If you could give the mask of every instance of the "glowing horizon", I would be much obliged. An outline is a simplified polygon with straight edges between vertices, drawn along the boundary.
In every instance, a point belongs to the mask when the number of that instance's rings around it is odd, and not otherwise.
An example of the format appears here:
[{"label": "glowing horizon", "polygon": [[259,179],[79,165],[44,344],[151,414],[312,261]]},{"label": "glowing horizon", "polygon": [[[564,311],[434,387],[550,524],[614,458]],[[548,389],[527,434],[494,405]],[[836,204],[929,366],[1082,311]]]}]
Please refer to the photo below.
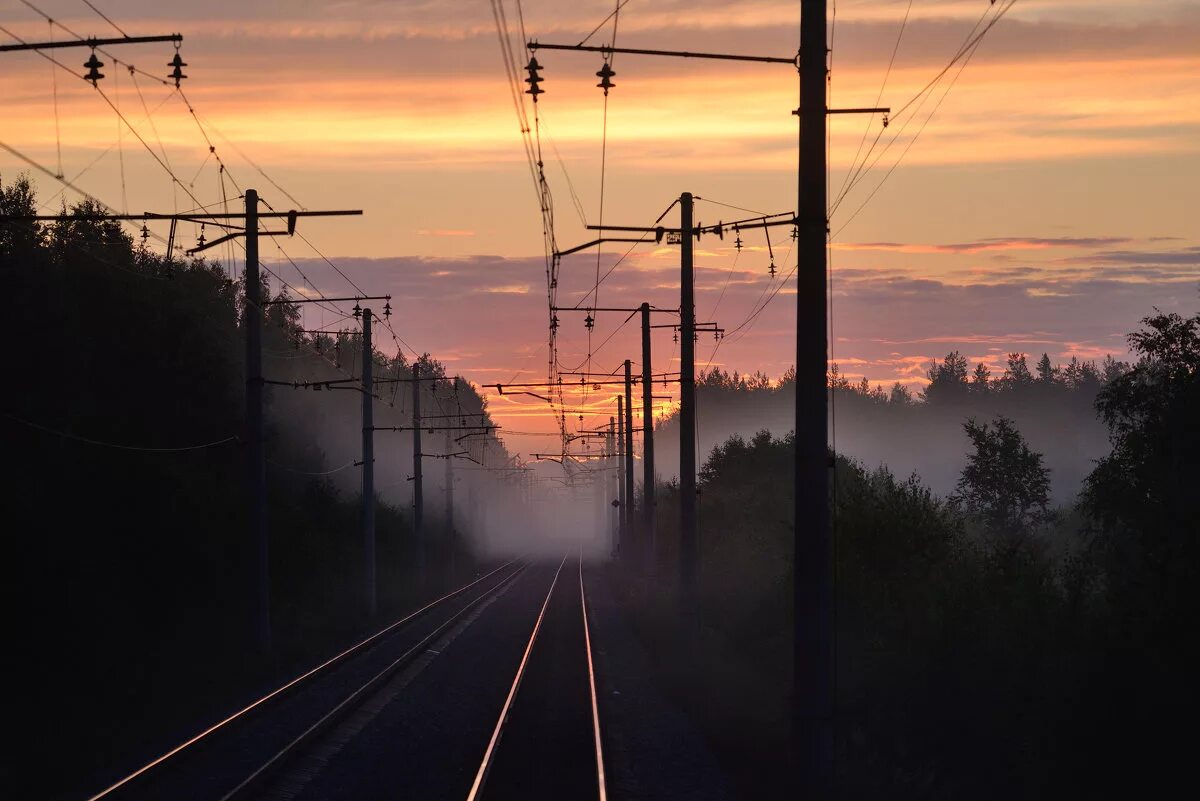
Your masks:
[{"label": "glowing horizon", "polygon": [[[832,105],[891,105],[896,111],[886,131],[878,117],[831,119],[831,203],[855,160],[880,135],[879,163],[831,213],[834,326],[830,357],[852,381],[918,386],[929,361],[955,349],[995,368],[1009,350],[1050,354],[1055,361],[1126,354],[1123,337],[1152,306],[1184,311],[1195,305],[1200,248],[1192,219],[1200,193],[1200,9],[1156,8],[1124,0],[1083,5],[1065,0],[1020,1],[989,35],[946,94],[899,111],[947,62],[985,7],[974,0],[940,0],[915,6],[882,92],[903,8],[873,0],[840,9],[833,42]],[[440,0],[400,6],[350,0],[335,7],[280,2],[192,5],[109,0],[105,10],[133,34],[183,32],[187,92],[200,124],[173,90],[109,64],[100,88],[124,113],[137,134],[122,126],[93,87],[31,53],[7,54],[0,140],[57,172],[88,191],[118,209],[163,211],[236,199],[239,189],[254,185],[277,209],[294,205],[273,183],[311,207],[366,209],[363,220],[301,223],[301,232],[361,285],[393,293],[399,334],[479,385],[516,375],[545,375],[547,318],[540,218],[490,14],[485,6]],[[608,107],[604,220],[648,225],[681,190],[746,209],[787,212],[795,205],[795,76],[791,69],[617,56]],[[775,229],[769,249],[762,232],[745,231],[745,247],[706,237],[697,250],[697,314],[737,331],[719,346],[701,341],[698,365],[778,377],[792,361],[794,290],[766,273],[772,252],[783,277],[794,266],[785,229]],[[566,248],[592,238],[583,226],[599,219],[602,94],[593,86],[600,55],[541,51],[546,91],[539,102],[545,167],[555,196],[557,244]],[[786,55],[795,53],[798,3],[769,1],[740,4],[633,1],[620,13],[619,44]],[[599,304],[679,304],[675,253],[662,247],[635,249],[601,285]],[[577,41],[611,10],[611,2],[524,3],[526,33],[543,41]],[[293,258],[320,291],[343,294],[346,283],[300,240],[264,245],[263,256],[292,285],[304,284],[288,261]],[[574,305],[626,250],[624,245],[564,260],[559,300]],[[529,398],[491,403],[497,420],[553,428],[544,403]],[[83,35],[104,33],[106,25],[79,3],[45,0],[43,9]],[[639,348],[633,322],[591,359],[602,372]],[[171,47],[140,45],[115,54],[154,74],[166,74]],[[559,361],[569,366],[589,359],[586,333],[572,321],[561,329]],[[2,24],[22,38],[46,39],[49,26],[24,7],[14,7]],[[35,173],[45,208],[78,196]],[[732,220],[747,213],[701,201],[700,221]],[[29,166],[0,150],[0,179],[9,180]],[[609,338],[622,319],[600,314],[593,339]],[[655,338],[656,364],[672,360],[669,332]],[[54,55],[78,73],[83,51],[59,50]],[[239,253],[232,249],[212,254],[236,271]],[[168,162],[187,190],[173,185],[156,160]],[[205,135],[229,168],[219,175]]]}]

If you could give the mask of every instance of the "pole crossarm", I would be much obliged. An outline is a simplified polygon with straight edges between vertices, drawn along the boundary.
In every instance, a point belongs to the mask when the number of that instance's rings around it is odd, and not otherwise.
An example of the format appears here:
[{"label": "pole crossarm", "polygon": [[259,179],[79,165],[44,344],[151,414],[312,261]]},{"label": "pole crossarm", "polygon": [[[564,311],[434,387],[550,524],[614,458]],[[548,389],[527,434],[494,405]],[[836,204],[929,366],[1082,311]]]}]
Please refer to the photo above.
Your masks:
[{"label": "pole crossarm", "polygon": [[488,415],[490,412],[480,412],[476,413],[470,412],[464,412],[460,413],[431,415],[423,415],[421,419],[456,419],[470,417],[482,417]]},{"label": "pole crossarm", "polygon": [[737,61],[782,64],[786,64],[796,67],[798,63],[798,56],[790,57],[778,57],[684,51],[630,48],[619,48],[606,45],[594,46],[541,43],[535,40],[527,43],[528,50],[534,51],[539,49],[587,52],[598,52],[608,56],[615,54],[622,54]]},{"label": "pole crossarm", "polygon": [[181,44],[183,40],[182,34],[175,33],[167,35],[103,38],[90,37],[85,39],[30,43],[8,44],[0,45],[0,52],[25,51],[65,48],[84,47],[94,48],[123,44],[155,43],[166,42]]},{"label": "pole crossarm", "polygon": [[[279,305],[285,305],[306,303],[347,302],[354,301],[356,302],[364,300],[381,300],[390,301],[391,295],[384,295],[382,296],[363,296],[341,297],[331,298],[327,297],[313,298],[298,298],[280,299],[264,301],[260,304],[262,306]],[[306,331],[306,333],[329,333],[331,332],[321,331],[312,332]],[[215,244],[215,240],[208,245]],[[375,381],[380,384],[380,379]]]},{"label": "pole crossarm", "polygon": [[[223,220],[245,220],[245,214],[215,212],[202,214],[188,213],[164,213],[144,212],[140,214],[69,214],[47,215],[0,215],[0,222],[63,221],[81,220],[98,221],[135,221],[168,220],[172,222],[172,241],[174,237],[175,224],[181,221],[204,225],[211,224],[232,231],[227,234],[184,251],[188,255],[193,255],[237,238],[246,236],[247,231],[218,221]],[[287,219],[286,231],[256,231],[257,236],[291,236],[295,233],[297,218],[304,217],[360,216],[364,212],[360,210],[318,210],[274,212],[259,212],[256,218]]]},{"label": "pole crossarm", "polygon": [[892,111],[890,107],[863,107],[861,108],[827,108],[824,113],[833,115],[838,114],[875,114],[879,113],[888,114]]},{"label": "pole crossarm", "polygon": [[[576,382],[539,382],[535,383],[500,384],[490,385],[483,385],[489,388],[493,387],[502,395],[506,394],[506,388],[556,388],[562,386],[567,387],[571,386]],[[594,386],[617,385],[624,386],[624,380],[617,381],[585,381],[580,383],[586,386]]]},{"label": "pole crossarm", "polygon": [[452,380],[445,377],[428,376],[430,377],[404,378],[395,378],[377,379],[373,382],[377,384],[394,383],[414,383],[435,382],[443,381],[448,382]]},{"label": "pole crossarm", "polygon": [[642,243],[644,239],[609,237],[604,237],[561,251],[554,252],[554,256],[559,258],[585,250],[603,243]]},{"label": "pole crossarm", "polygon": [[[723,331],[724,329],[720,327],[714,322],[706,322],[702,323],[695,323],[693,327],[696,330],[712,331],[714,330]],[[653,328],[666,328],[679,330],[681,326],[677,323],[673,324],[669,323],[667,324],[655,324],[648,327]]]},{"label": "pole crossarm", "polygon": [[[598,376],[603,379],[611,378],[614,374],[612,373],[590,373],[568,372],[559,372],[560,376],[580,377],[586,379],[579,382],[559,382],[564,386],[570,386],[576,383],[588,383],[587,378],[591,376]],[[680,371],[665,371],[659,373],[651,374],[655,377],[678,376]],[[665,325],[656,327],[676,327],[678,326]]]},{"label": "pole crossarm", "polygon": [[570,458],[579,460],[592,459],[599,459],[610,458],[606,454],[576,454],[568,453],[562,454],[558,453],[554,454],[533,453],[529,455],[536,460],[543,460],[558,461],[564,458]]},{"label": "pole crossarm", "polygon": [[444,431],[472,431],[478,433],[500,429],[501,427],[497,425],[486,425],[461,427],[433,426],[408,426],[375,426],[372,430],[381,431],[401,432],[419,430],[427,432]]},{"label": "pole crossarm", "polygon": [[[46,215],[0,215],[0,221],[69,221],[77,219],[127,221],[152,220],[170,220],[201,223],[210,223],[215,220],[244,220],[245,214],[219,212],[207,213],[167,213],[144,212],[120,214],[68,214]],[[299,210],[276,212],[260,212],[257,216],[261,219],[278,219],[310,217],[349,216],[363,216],[363,210]]]},{"label": "pole crossarm", "polygon": [[[361,215],[362,210],[347,210],[299,212],[294,211],[259,214],[259,217],[279,217],[287,219],[287,231],[265,231],[257,232],[261,236],[294,236],[297,218],[301,216],[338,216]],[[235,231],[208,242],[204,242],[198,246],[184,251],[188,255],[192,255],[245,235],[246,231]],[[206,221],[202,217],[199,221],[202,223]]]},{"label": "pole crossarm", "polygon": [[[640,307],[629,308],[621,307],[569,307],[551,306],[551,311],[558,312],[609,312],[632,313],[641,311]],[[678,315],[679,309],[664,309],[651,306],[649,310],[653,313],[664,313]],[[566,375],[578,375],[575,373],[560,373]]]},{"label": "pole crossarm", "polygon": [[351,384],[356,384],[360,382],[360,378],[342,379],[336,379],[325,381],[286,381],[266,379],[259,379],[263,384],[279,386],[289,386],[296,389],[304,388],[305,389],[313,388],[318,390],[325,389],[347,388],[360,389],[357,387],[344,387],[338,385]]},{"label": "pole crossarm", "polygon": [[[744,228],[749,229],[797,224],[798,218],[794,212],[787,212],[742,219],[726,222],[722,221],[711,225],[695,225],[688,230],[698,238],[702,234],[713,234],[723,237],[726,230],[739,231]],[[661,242],[664,234],[683,234],[684,230],[678,227],[652,226],[586,225],[587,230],[645,233],[655,233],[657,242]]]}]

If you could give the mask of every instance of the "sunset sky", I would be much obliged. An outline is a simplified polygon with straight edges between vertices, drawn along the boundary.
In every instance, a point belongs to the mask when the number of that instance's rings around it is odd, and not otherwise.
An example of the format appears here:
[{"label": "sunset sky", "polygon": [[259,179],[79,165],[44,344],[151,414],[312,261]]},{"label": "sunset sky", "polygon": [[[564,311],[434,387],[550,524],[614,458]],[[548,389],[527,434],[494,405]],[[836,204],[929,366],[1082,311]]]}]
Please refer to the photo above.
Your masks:
[{"label": "sunset sky", "polygon": [[[881,134],[875,166],[832,212],[833,359],[851,379],[919,384],[930,359],[956,349],[999,370],[1006,352],[1049,353],[1054,360],[1125,355],[1124,337],[1152,308],[1195,313],[1200,256],[1200,1],[1018,0],[962,70],[952,69],[925,104],[900,116]],[[130,35],[183,33],[184,90],[229,172],[226,193],[253,186],[278,210],[294,205],[271,181],[309,208],[363,208],[364,218],[301,221],[301,233],[365,290],[393,296],[393,325],[404,342],[479,384],[545,378],[547,318],[541,222],[489,3],[479,0],[181,2],[173,0],[98,0],[95,4]],[[647,226],[684,190],[700,196],[697,216],[704,224],[750,215],[716,204],[787,213],[795,206],[797,80],[792,67],[618,56],[608,105],[604,221]],[[57,171],[60,148],[63,174],[116,209],[169,211],[194,205],[90,85],[32,53],[4,53],[0,84],[0,142]],[[874,106],[895,48],[880,104],[899,109],[942,70],[990,3],[986,0],[915,0],[896,48],[908,0],[840,0],[833,35],[832,106]],[[795,290],[768,275],[768,248],[761,230],[744,234],[745,250],[708,236],[698,246],[697,315],[731,332],[721,345],[702,337],[698,365],[778,376],[793,362]],[[604,96],[595,86],[600,54],[543,51],[542,141],[562,248],[593,239],[582,225],[599,221]],[[794,56],[798,37],[798,1],[632,0],[619,12],[618,46]],[[221,201],[221,179],[199,128],[174,90],[107,65],[100,87],[203,204]],[[678,248],[637,247],[600,286],[598,306],[678,305]],[[521,4],[527,34],[542,41],[577,43],[613,9],[613,0],[527,0]],[[262,244],[271,269],[297,288],[306,284],[284,253],[327,295],[352,290],[305,242],[295,239]],[[831,126],[831,199],[837,196],[865,133],[868,146],[882,130],[879,117],[834,117]],[[558,300],[573,306],[626,249],[617,245],[564,261]],[[606,372],[639,353],[633,322],[603,344],[625,315],[601,314],[592,337],[592,368]],[[67,37],[18,0],[0,0],[0,25],[28,41]],[[81,35],[117,35],[80,0],[38,0],[34,4]],[[491,401],[498,418],[512,430],[550,430],[545,405],[527,397]],[[563,318],[559,359],[568,368],[588,360],[582,314]],[[174,48],[152,44],[114,48],[116,56],[163,77]],[[786,229],[776,228],[771,241],[781,278],[795,263]],[[678,369],[669,330],[655,334],[655,370]],[[29,165],[0,149],[0,177],[7,182]],[[87,50],[58,50],[54,55],[81,75]],[[34,172],[50,209],[61,186]],[[338,316],[312,308],[310,327],[334,324]],[[613,41],[611,20],[588,43]],[[517,450],[533,451],[540,442],[513,437]],[[513,30],[518,26],[515,2],[504,3]],[[607,415],[608,392],[591,409]],[[213,251],[237,266],[237,251]]]}]

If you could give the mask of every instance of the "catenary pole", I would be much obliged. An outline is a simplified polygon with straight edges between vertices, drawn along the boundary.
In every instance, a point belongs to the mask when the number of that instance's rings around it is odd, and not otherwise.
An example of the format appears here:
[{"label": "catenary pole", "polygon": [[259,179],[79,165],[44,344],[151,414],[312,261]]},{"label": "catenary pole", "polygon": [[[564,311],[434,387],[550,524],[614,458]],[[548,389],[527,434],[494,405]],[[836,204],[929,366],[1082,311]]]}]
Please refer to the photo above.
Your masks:
[{"label": "catenary pole", "polygon": [[619,467],[617,459],[616,432],[616,419],[611,415],[608,426],[607,445],[608,463],[609,469],[607,482],[609,490],[609,502],[610,506],[609,521],[610,557],[616,557],[616,545],[619,532],[619,506],[613,504],[619,504]]},{"label": "catenary pole", "polygon": [[253,188],[245,191],[245,299],[243,313],[246,353],[245,360],[246,394],[247,460],[251,496],[251,530],[253,553],[254,640],[260,652],[268,652],[271,646],[269,546],[267,519],[267,497],[264,427],[262,356],[262,303],[259,267],[258,194]]},{"label": "catenary pole", "polygon": [[618,489],[619,495],[618,518],[618,533],[616,546],[614,550],[617,556],[621,555],[627,543],[628,532],[626,511],[628,504],[625,477],[625,424],[624,399],[619,394],[617,398],[618,408],[617,421]]},{"label": "catenary pole", "polygon": [[827,282],[826,248],[828,231],[826,173],[827,79],[826,0],[802,0],[798,66],[800,82],[798,199],[797,204],[797,293],[794,552],[794,727],[807,798],[828,799],[832,790],[834,661],[833,654],[833,578],[832,547],[829,523],[829,459],[827,443]]},{"label": "catenary pole", "polygon": [[680,389],[680,460],[679,471],[680,493],[680,598],[685,617],[694,615],[696,608],[696,581],[698,553],[696,521],[696,446],[695,367],[695,329],[693,223],[693,195],[685,191],[680,198],[681,220],[681,269],[680,338],[681,342]]},{"label": "catenary pole", "polygon": [[454,529],[454,480],[453,459],[451,455],[453,443],[451,433],[448,429],[445,434],[446,463],[445,468],[446,496],[446,507],[445,512],[447,533],[452,536]]},{"label": "catenary pole", "polygon": [[636,524],[634,510],[635,506],[633,432],[632,415],[633,411],[631,361],[626,358],[624,365],[625,460],[624,464],[625,492],[628,504],[625,511],[626,530],[630,537],[629,548],[629,557],[636,557],[633,547],[634,534],[632,534]]},{"label": "catenary pole", "polygon": [[655,530],[656,526],[655,511],[655,472],[652,379],[651,324],[651,310],[648,302],[640,305],[642,329],[642,395],[643,417],[643,544],[649,564],[653,565],[655,557]]},{"label": "catenary pole", "polygon": [[[451,431],[447,430],[445,434],[445,470],[444,479],[446,487],[445,512],[446,540],[445,547],[449,549],[451,575],[457,575],[457,545],[454,524],[454,482],[455,482],[452,451],[453,444]],[[457,377],[453,380],[457,382]]]},{"label": "catenary pole", "polygon": [[417,553],[418,569],[422,579],[424,578],[425,568],[426,545],[423,531],[423,480],[421,442],[421,400],[420,361],[414,361],[412,368],[412,395],[413,409],[412,416],[413,438],[413,530]]},{"label": "catenary pole", "polygon": [[367,616],[372,618],[376,612],[376,538],[373,443],[374,436],[373,413],[373,366],[372,313],[370,308],[364,308],[362,315],[362,507],[361,515],[364,559],[364,604]]}]

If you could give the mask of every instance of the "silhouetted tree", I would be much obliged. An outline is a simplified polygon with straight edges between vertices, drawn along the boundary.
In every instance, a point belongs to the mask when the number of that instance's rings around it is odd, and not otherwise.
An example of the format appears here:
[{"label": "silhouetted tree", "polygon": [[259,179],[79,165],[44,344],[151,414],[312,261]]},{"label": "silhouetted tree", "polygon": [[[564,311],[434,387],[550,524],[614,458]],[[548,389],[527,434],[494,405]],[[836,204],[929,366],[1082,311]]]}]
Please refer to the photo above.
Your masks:
[{"label": "silhouetted tree", "polygon": [[892,386],[888,398],[888,403],[900,406],[907,406],[914,403],[914,397],[908,387],[896,381]]},{"label": "silhouetted tree", "polygon": [[1096,407],[1110,431],[1113,452],[1101,460],[1086,482],[1082,503],[1126,555],[1121,564],[1122,574],[1138,564],[1155,577],[1155,584],[1165,592],[1180,589],[1180,572],[1192,577],[1197,573],[1200,524],[1196,494],[1200,479],[1200,314],[1186,319],[1177,314],[1158,314],[1143,319],[1144,329],[1129,336],[1130,347],[1141,356],[1135,366],[1108,383],[1097,396]]},{"label": "silhouetted tree", "polygon": [[1049,385],[1054,384],[1058,379],[1060,370],[1052,365],[1051,361],[1047,353],[1043,353],[1036,366],[1037,376],[1037,380],[1044,385]]},{"label": "silhouetted tree", "polygon": [[1101,371],[1102,381],[1107,384],[1121,377],[1131,369],[1128,363],[1114,359],[1111,355],[1107,355],[1102,362]]},{"label": "silhouetted tree", "polygon": [[958,483],[956,497],[970,513],[980,516],[994,529],[1007,532],[1020,532],[1043,520],[1047,514],[1049,499],[1049,470],[1042,465],[1042,455],[1031,451],[1011,420],[998,415],[991,425],[970,419],[963,425],[974,451],[968,454],[968,462]]},{"label": "silhouetted tree", "polygon": [[935,362],[931,364],[927,374],[930,382],[924,390],[924,398],[931,403],[940,403],[962,399],[967,394],[968,364],[966,357],[956,350],[947,355],[940,365]]},{"label": "silhouetted tree", "polygon": [[1007,361],[1007,366],[1002,379],[1006,388],[1010,390],[1020,390],[1026,388],[1034,382],[1034,378],[1029,369],[1025,354],[1019,353],[1009,353]]},{"label": "silhouetted tree", "polygon": [[985,396],[990,392],[991,388],[990,370],[984,363],[979,362],[973,372],[970,389],[973,394],[979,396]]},{"label": "silhouetted tree", "polygon": [[838,363],[833,363],[830,368],[828,380],[830,388],[837,390],[849,390],[851,386],[847,378],[841,373]]}]

